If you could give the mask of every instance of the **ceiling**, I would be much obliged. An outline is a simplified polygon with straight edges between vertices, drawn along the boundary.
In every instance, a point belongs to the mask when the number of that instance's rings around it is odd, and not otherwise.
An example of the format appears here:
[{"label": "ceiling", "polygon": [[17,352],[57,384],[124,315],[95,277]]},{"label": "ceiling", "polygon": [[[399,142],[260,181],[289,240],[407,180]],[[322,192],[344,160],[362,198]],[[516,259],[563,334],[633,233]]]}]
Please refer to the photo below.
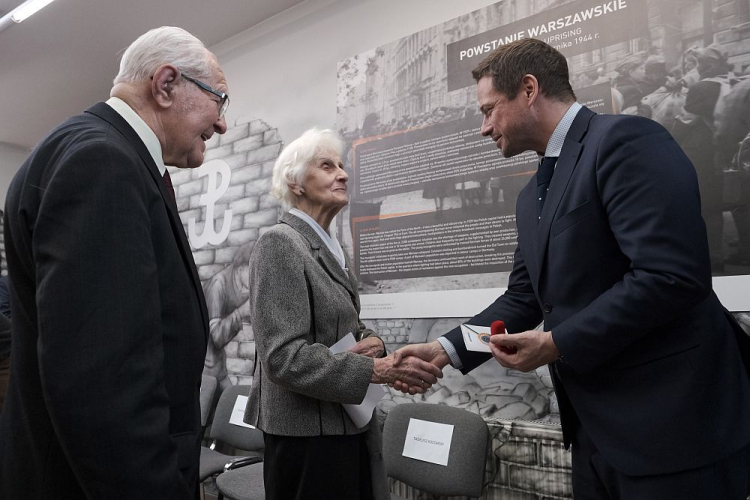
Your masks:
[{"label": "ceiling", "polygon": [[[240,33],[305,0],[57,0],[22,23],[12,25],[0,33],[0,142],[29,149],[56,125],[68,117],[81,112],[97,101],[106,100],[119,66],[119,55],[137,37],[151,28],[167,25],[182,27],[198,37],[209,47]],[[24,0],[0,0],[0,17],[19,5]]]}]

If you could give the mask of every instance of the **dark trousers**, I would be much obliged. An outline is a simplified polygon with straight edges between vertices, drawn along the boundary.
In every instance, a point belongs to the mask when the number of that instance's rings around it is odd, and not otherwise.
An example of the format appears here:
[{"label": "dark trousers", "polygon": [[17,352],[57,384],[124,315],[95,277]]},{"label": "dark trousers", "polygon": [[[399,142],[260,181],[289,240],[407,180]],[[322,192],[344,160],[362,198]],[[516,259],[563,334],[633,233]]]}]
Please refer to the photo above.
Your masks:
[{"label": "dark trousers", "polygon": [[719,461],[698,468],[667,474],[647,476],[628,476],[614,469],[599,453],[596,447],[579,424],[572,443],[573,491],[575,500],[660,500],[669,499],[692,500],[745,500],[750,492],[750,444]]},{"label": "dark trousers", "polygon": [[352,436],[293,437],[264,434],[265,451],[264,456],[264,481],[267,500],[306,500],[323,499],[372,500],[372,490],[368,452],[364,433]]},{"label": "dark trousers", "polygon": [[10,356],[0,361],[0,414],[2,413],[2,409],[7,395],[8,384],[9,380],[10,364]]}]

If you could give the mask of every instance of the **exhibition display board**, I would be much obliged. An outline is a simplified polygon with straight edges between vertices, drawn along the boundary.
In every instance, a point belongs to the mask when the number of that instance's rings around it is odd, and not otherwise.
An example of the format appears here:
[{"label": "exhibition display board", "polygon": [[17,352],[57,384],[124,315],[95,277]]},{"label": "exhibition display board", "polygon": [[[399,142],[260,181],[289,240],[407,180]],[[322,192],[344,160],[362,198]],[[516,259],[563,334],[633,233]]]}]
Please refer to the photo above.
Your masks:
[{"label": "exhibition display board", "polygon": [[[698,173],[711,249],[715,289],[725,305],[734,311],[750,310],[750,295],[740,293],[750,285],[750,192],[748,167],[737,157],[750,128],[744,116],[750,113],[749,86],[744,73],[750,60],[750,34],[746,12],[729,0],[724,9],[706,9],[704,1],[669,2],[658,0],[501,2],[418,32],[338,63],[338,127],[346,139],[351,170],[351,206],[338,227],[352,254],[362,286],[362,314],[364,318],[423,318],[471,316],[493,301],[506,286],[516,242],[515,197],[536,171],[537,155],[531,152],[505,159],[492,141],[479,135],[481,123],[471,70],[496,47],[523,38],[539,38],[567,55],[577,101],[597,112],[637,114],[653,118],[671,131],[691,159]],[[721,82],[721,94],[706,117],[685,111],[685,103],[699,98],[701,78]],[[697,72],[697,56],[710,45],[727,68],[710,77]]]}]

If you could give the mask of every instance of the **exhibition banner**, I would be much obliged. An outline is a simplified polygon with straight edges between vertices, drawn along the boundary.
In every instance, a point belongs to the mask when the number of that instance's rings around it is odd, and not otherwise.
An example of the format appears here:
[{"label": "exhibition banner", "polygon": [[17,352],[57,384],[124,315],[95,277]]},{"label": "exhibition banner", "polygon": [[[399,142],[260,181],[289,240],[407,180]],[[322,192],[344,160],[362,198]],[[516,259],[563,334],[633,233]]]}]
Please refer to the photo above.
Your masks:
[{"label": "exhibition banner", "polygon": [[619,0],[604,2],[593,2],[586,0],[580,0],[531,16],[449,44],[447,48],[447,83],[449,92],[461,88],[475,84],[470,72],[493,50],[501,45],[525,38],[539,39],[551,45],[568,57],[592,51],[602,47],[628,40],[649,36],[646,0]]},{"label": "exhibition banner", "polygon": [[[715,288],[725,306],[736,311],[750,310],[750,270],[750,118],[750,80],[744,75],[750,62],[750,7],[727,1],[721,9],[706,9],[703,0],[687,0],[677,3],[662,0],[562,1],[541,0],[526,2],[499,2],[341,61],[338,66],[338,126],[345,139],[350,177],[350,206],[336,224],[340,240],[352,255],[361,284],[362,318],[470,317],[495,300],[507,284],[516,245],[515,204],[519,192],[535,173],[538,159],[533,151],[505,159],[492,141],[482,136],[472,69],[497,47],[524,38],[538,38],[554,46],[568,58],[571,82],[579,102],[597,112],[634,114],[649,117],[669,130],[695,165],[700,185],[704,218],[708,232]],[[707,82],[714,82],[716,92],[706,95]]]}]

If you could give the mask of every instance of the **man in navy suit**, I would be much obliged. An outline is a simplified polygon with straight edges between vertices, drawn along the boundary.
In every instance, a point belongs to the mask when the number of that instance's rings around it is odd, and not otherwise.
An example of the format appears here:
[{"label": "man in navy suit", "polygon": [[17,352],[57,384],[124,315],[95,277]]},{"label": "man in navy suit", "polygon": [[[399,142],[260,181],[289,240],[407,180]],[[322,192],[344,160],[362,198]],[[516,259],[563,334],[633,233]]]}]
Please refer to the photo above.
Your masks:
[{"label": "man in navy suit", "polygon": [[[491,354],[501,365],[527,372],[548,363],[559,402],[565,443],[573,448],[573,490],[576,499],[746,499],[750,472],[750,395],[748,338],[712,292],[708,246],[695,169],[668,132],[650,119],[628,116],[599,115],[576,103],[564,56],[542,41],[526,39],[500,47],[474,70],[479,104],[484,116],[481,133],[495,141],[506,158],[531,149],[540,155],[540,169],[521,192],[517,202],[518,243],[507,291],[468,323],[487,326],[502,319],[513,334],[492,336]],[[402,355],[417,355],[442,367],[449,363],[466,373],[488,359],[490,355],[467,351],[458,328],[433,342],[404,347]],[[543,321],[544,330],[533,330]]]},{"label": "man in navy suit", "polygon": [[5,241],[11,284],[13,327],[10,387],[0,423],[0,499],[73,499],[196,498],[201,435],[199,388],[208,332],[206,304],[165,165],[194,169],[204,161],[205,141],[226,131],[227,84],[217,61],[198,39],[179,28],[163,27],[145,33],[126,50],[109,99],[66,121],[42,140],[12,180],[6,202]]}]

